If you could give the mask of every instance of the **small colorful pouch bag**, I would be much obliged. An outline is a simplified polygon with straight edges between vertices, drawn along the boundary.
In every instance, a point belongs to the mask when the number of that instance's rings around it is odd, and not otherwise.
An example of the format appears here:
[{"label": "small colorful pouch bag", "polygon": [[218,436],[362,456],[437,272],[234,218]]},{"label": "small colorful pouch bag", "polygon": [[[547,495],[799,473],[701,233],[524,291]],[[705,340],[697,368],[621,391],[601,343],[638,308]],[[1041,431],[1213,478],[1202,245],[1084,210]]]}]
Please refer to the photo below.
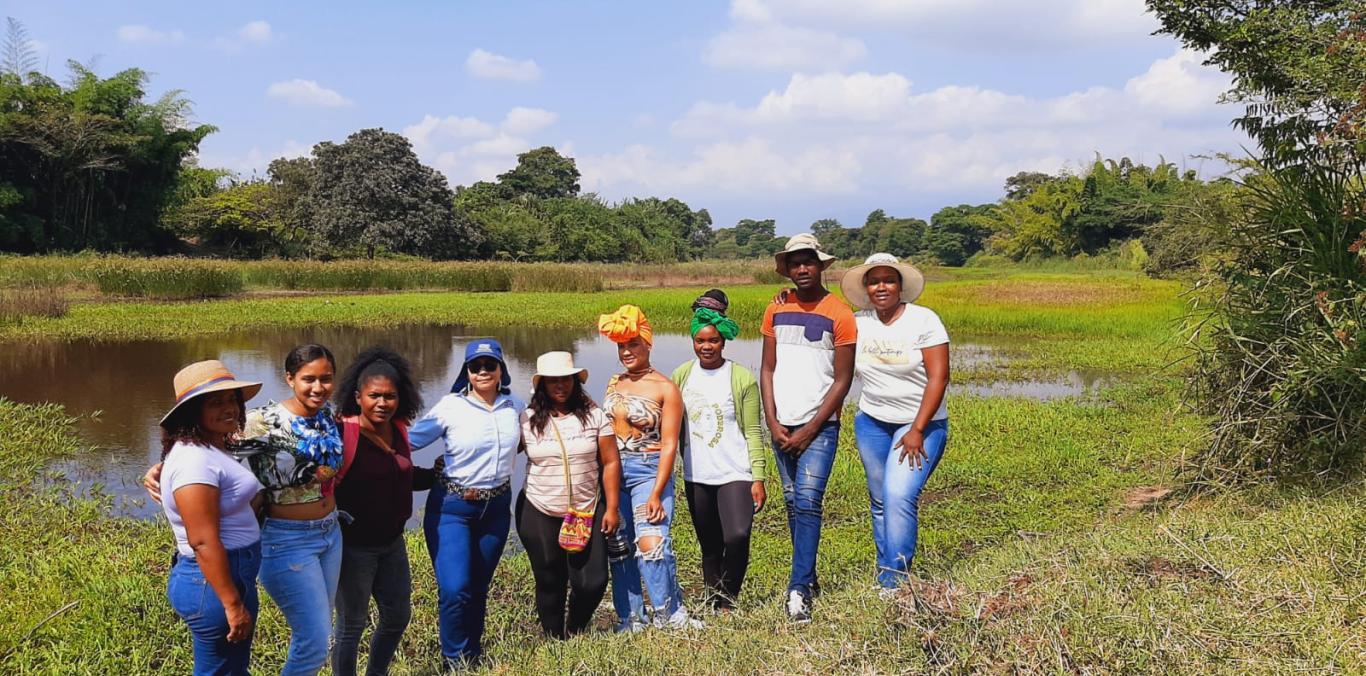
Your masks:
[{"label": "small colorful pouch bag", "polygon": [[561,449],[567,492],[567,509],[560,529],[558,541],[561,548],[570,553],[581,552],[587,547],[592,535],[596,499],[588,511],[580,511],[574,508],[573,489],[568,453],[553,417],[549,420]]}]

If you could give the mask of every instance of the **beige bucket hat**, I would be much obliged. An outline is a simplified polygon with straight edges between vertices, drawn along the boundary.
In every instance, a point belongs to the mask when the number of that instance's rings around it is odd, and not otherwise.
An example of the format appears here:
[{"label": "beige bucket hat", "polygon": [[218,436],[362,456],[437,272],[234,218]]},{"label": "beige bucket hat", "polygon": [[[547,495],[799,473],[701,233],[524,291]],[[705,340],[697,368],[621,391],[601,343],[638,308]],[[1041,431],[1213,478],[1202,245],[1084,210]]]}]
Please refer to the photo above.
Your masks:
[{"label": "beige bucket hat", "polygon": [[775,264],[775,271],[780,275],[787,276],[787,270],[786,258],[789,253],[804,250],[810,250],[815,252],[818,259],[822,264],[822,270],[828,268],[837,257],[824,252],[819,241],[813,234],[803,233],[791,237],[787,242],[783,250],[774,254]]},{"label": "beige bucket hat", "polygon": [[187,402],[199,396],[214,392],[237,389],[243,392],[243,401],[249,400],[260,391],[262,384],[258,382],[238,381],[220,360],[206,360],[191,364],[183,368],[174,376],[173,383],[176,399],[175,403],[158,423],[163,426],[170,417]]},{"label": "beige bucket hat", "polygon": [[893,255],[886,253],[875,253],[868,257],[863,264],[852,267],[845,272],[841,280],[841,289],[846,299],[852,304],[861,309],[873,309],[864,281],[865,274],[870,270],[877,267],[889,267],[895,269],[901,276],[901,301],[912,304],[922,293],[925,285],[923,274],[913,265],[901,262]]},{"label": "beige bucket hat", "polygon": [[565,351],[551,351],[538,356],[536,364],[536,371],[531,378],[532,388],[534,392],[542,377],[558,377],[576,375],[581,384],[588,380],[588,372],[586,368],[578,368],[574,366],[572,353]]}]

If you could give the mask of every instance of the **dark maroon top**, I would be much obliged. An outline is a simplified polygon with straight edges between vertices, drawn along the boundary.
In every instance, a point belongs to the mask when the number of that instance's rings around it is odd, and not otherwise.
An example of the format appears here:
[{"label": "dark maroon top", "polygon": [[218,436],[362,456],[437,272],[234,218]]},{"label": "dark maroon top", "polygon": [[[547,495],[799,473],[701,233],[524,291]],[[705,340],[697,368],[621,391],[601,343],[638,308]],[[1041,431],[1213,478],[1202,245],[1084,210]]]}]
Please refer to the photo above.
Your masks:
[{"label": "dark maroon top", "polygon": [[388,544],[401,535],[412,512],[412,492],[432,488],[434,474],[430,468],[412,467],[410,446],[404,434],[395,434],[394,454],[389,454],[362,433],[352,463],[335,492],[338,508],[353,516],[351,524],[342,524],[342,533],[345,544],[364,546],[379,546]]}]

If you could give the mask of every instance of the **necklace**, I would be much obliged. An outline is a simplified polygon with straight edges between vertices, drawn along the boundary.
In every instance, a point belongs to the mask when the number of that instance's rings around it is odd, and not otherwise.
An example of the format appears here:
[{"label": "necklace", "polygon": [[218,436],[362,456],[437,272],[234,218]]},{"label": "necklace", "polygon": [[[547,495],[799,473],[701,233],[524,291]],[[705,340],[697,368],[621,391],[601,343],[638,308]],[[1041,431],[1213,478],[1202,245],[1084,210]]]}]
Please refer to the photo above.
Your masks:
[{"label": "necklace", "polygon": [[642,371],[637,374],[627,370],[624,375],[633,382],[636,382],[648,375],[655,372],[654,367],[648,367],[643,371]]}]

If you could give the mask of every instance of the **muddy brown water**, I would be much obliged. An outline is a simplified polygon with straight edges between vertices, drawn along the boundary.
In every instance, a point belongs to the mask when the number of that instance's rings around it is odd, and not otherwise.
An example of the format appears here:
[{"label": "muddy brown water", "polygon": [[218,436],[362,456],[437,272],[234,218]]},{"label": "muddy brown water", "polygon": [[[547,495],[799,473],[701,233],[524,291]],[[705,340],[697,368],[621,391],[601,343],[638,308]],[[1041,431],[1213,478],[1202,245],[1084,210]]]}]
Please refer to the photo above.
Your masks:
[{"label": "muddy brown water", "polygon": [[[595,332],[521,327],[490,328],[416,325],[383,328],[336,327],[258,331],[166,341],[87,341],[16,343],[0,346],[0,395],[21,402],[58,402],[79,419],[78,429],[92,450],[75,458],[56,462],[53,467],[84,492],[98,487],[113,498],[113,512],[147,518],[161,511],[149,501],[138,483],[145,469],[160,458],[158,421],[172,401],[172,376],[185,364],[204,359],[220,359],[241,379],[263,382],[262,392],[248,404],[259,405],[290,396],[282,374],[283,357],[293,346],[310,341],[329,346],[342,367],[363,348],[385,344],[411,360],[427,406],[447,393],[459,370],[465,346],[473,338],[492,336],[503,344],[515,393],[526,398],[537,355],[554,350],[572,351],[576,364],[589,370],[588,392],[600,400],[610,376],[620,370],[615,345]],[[1045,399],[1086,393],[1102,381],[1075,373],[1060,381],[951,386],[982,395],[1024,396]],[[694,355],[686,335],[657,334],[651,361],[665,374]],[[954,364],[960,366],[991,361],[999,347],[988,342],[960,342],[952,345]],[[726,356],[758,373],[761,343],[755,338],[728,342]],[[429,466],[443,449],[440,442],[414,453],[415,464]],[[423,495],[416,495],[415,508],[420,507]],[[520,462],[515,477],[523,471]]]}]

